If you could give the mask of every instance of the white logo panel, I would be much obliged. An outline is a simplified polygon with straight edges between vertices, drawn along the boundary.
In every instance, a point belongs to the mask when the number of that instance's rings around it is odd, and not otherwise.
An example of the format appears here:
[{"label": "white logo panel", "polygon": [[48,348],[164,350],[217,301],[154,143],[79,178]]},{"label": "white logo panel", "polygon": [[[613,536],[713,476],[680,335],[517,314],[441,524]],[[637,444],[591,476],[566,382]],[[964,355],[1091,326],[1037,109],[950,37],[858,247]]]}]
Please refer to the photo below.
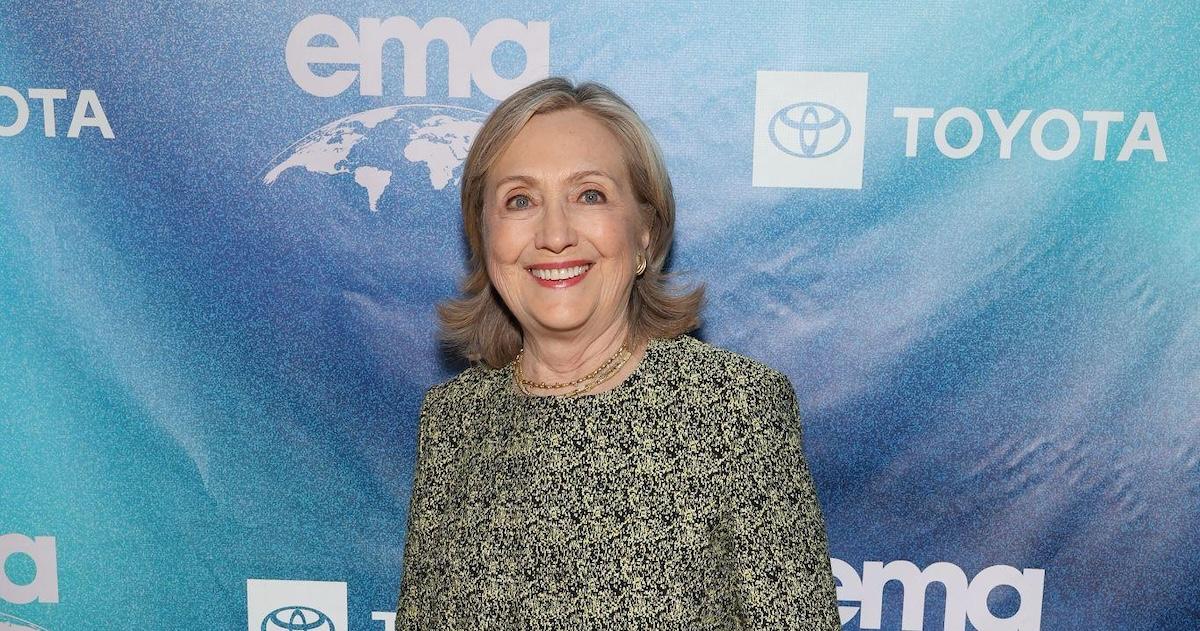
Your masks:
[{"label": "white logo panel", "polygon": [[286,631],[292,629],[304,629],[310,631],[346,631],[348,627],[348,611],[347,584],[342,582],[247,579],[248,631]]},{"label": "white logo panel", "polygon": [[862,188],[867,90],[867,74],[850,72],[810,72],[758,71],[756,90],[752,185],[756,187],[830,188],[857,189]]}]

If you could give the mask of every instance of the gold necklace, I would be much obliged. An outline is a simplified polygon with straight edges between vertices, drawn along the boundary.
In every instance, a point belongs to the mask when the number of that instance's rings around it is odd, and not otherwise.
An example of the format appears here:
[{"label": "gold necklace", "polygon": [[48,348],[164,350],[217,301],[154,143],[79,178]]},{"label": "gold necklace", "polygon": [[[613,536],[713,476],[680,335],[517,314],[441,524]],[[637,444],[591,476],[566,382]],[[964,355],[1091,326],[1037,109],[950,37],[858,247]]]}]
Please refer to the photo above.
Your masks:
[{"label": "gold necklace", "polygon": [[573,381],[551,384],[524,379],[521,367],[523,354],[523,346],[514,360],[516,373],[518,380],[521,384],[540,389],[560,389],[580,384],[593,378],[612,364],[618,357],[627,352],[627,344],[623,344],[620,348],[602,364],[590,373]]},{"label": "gold necklace", "polygon": [[564,396],[571,397],[576,397],[589,391],[599,384],[606,381],[618,373],[633,354],[627,351],[621,355],[620,360],[607,371],[599,376],[593,381],[583,385]]},{"label": "gold necklace", "polygon": [[609,378],[618,371],[627,361],[631,355],[627,343],[623,343],[621,347],[603,363],[590,373],[580,378],[567,382],[551,384],[524,379],[522,370],[523,346],[513,361],[516,379],[519,387],[522,391],[529,393],[527,387],[550,390],[581,386],[565,396],[575,396],[590,389]]}]

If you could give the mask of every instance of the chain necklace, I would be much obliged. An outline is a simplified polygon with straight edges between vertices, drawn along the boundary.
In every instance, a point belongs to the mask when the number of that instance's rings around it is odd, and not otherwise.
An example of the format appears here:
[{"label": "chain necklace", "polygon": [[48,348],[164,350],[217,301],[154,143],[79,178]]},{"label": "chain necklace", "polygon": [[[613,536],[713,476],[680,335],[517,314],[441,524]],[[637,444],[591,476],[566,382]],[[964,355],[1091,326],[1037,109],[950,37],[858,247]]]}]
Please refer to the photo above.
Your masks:
[{"label": "chain necklace", "polygon": [[513,361],[515,376],[519,389],[530,395],[529,388],[551,390],[579,386],[563,396],[574,397],[590,390],[599,384],[605,382],[620,371],[632,354],[626,342],[608,359],[589,374],[571,381],[553,384],[524,379],[522,368],[523,347]]}]

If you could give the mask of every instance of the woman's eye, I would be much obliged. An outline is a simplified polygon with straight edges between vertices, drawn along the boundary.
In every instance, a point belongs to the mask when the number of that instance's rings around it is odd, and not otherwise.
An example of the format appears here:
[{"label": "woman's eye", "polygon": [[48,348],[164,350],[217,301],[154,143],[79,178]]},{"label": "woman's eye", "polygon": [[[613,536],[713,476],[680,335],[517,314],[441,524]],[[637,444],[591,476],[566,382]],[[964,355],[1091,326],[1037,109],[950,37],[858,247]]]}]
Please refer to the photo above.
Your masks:
[{"label": "woman's eye", "polygon": [[606,199],[603,193],[594,189],[590,189],[581,194],[581,200],[585,203],[592,204],[603,203]]},{"label": "woman's eye", "polygon": [[526,195],[515,195],[507,200],[506,205],[508,208],[519,209],[528,209],[531,205],[531,201]]}]

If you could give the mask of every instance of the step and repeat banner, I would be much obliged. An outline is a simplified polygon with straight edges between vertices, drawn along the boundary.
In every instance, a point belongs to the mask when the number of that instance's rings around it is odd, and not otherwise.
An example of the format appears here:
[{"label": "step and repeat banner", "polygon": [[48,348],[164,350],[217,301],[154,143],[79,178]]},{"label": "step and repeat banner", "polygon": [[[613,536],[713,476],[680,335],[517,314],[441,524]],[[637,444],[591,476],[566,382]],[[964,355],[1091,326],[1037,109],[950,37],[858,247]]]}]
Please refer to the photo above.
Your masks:
[{"label": "step and repeat banner", "polygon": [[439,353],[433,305],[455,293],[465,257],[457,202],[463,157],[487,113],[516,88],[551,74],[606,83],[628,99],[660,139],[680,203],[673,270],[709,289],[702,338],[786,371],[800,396],[807,448],[827,520],[844,628],[946,631],[1156,630],[1200,625],[1200,97],[1200,11],[1190,2],[601,3],[597,2],[335,2],[3,2],[0,18],[0,630],[181,629],[391,631],[401,572],[418,405],[425,389],[464,367]]}]

